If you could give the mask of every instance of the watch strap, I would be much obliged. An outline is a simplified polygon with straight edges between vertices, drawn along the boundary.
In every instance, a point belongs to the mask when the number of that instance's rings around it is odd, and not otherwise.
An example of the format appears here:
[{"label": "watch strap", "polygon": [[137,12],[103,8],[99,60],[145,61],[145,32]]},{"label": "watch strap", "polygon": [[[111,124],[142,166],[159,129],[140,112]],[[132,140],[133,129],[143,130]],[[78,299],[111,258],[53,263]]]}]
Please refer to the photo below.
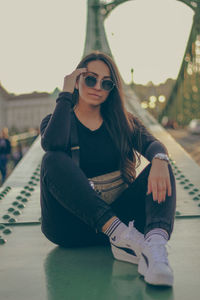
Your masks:
[{"label": "watch strap", "polygon": [[169,163],[169,158],[167,154],[163,153],[158,153],[153,157],[156,159],[164,160],[165,161]]}]

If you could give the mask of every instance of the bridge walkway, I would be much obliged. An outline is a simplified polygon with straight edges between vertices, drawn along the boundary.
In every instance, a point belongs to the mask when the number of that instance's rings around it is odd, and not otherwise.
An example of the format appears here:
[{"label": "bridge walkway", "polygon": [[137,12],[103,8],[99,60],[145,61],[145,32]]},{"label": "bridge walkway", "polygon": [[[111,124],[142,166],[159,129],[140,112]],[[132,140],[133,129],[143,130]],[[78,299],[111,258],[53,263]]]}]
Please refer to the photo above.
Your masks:
[{"label": "bridge walkway", "polygon": [[[113,259],[109,247],[90,247],[75,249],[63,249],[49,242],[42,234],[40,230],[40,211],[39,198],[40,194],[39,183],[41,158],[44,153],[40,146],[40,138],[37,138],[32,146],[0,189],[0,298],[8,300],[62,300],[66,299],[79,300],[99,299],[108,300],[140,299],[145,300],[151,299],[186,300],[199,300],[200,288],[200,177],[200,168],[185,151],[147,112],[141,109],[139,103],[131,91],[126,89],[127,108],[137,114],[157,137],[166,144],[171,156],[171,162],[177,182],[177,208],[174,232],[170,241],[169,258],[175,274],[175,283],[173,288],[160,288],[147,285],[139,275],[137,271],[137,266],[127,263],[117,261]],[[146,164],[145,159],[142,166]]]}]

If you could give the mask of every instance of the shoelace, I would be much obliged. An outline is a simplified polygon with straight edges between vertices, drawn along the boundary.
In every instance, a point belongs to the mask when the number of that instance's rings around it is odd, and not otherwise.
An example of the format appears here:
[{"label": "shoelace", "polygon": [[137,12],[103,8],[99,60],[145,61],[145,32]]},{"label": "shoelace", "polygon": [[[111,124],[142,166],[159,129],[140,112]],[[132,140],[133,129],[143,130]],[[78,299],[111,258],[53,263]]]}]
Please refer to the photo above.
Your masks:
[{"label": "shoelace", "polygon": [[134,226],[134,221],[135,220],[129,222],[129,235],[133,236],[134,240],[142,247],[142,246],[144,242],[144,237]]}]

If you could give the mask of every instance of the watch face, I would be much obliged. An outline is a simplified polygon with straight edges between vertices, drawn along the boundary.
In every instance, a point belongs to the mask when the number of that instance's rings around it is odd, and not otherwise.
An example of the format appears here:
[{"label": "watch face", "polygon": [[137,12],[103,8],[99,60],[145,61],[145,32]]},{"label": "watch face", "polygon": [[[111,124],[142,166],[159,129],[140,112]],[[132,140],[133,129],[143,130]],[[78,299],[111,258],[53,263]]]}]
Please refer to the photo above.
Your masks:
[{"label": "watch face", "polygon": [[168,156],[164,154],[162,155],[164,159],[168,160]]},{"label": "watch face", "polygon": [[158,153],[160,154],[155,155],[155,157],[160,159],[163,160],[167,161],[168,163],[169,159],[167,155],[163,153]]}]

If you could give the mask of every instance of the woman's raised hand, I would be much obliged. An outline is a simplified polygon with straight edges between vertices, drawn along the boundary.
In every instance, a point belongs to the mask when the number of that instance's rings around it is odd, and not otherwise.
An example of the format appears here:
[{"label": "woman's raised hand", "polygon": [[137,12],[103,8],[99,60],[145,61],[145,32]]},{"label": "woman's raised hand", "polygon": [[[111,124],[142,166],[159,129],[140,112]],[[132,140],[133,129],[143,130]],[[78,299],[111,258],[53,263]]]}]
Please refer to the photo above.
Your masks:
[{"label": "woman's raised hand", "polygon": [[166,195],[171,196],[172,191],[171,186],[170,177],[168,167],[168,163],[165,161],[161,160],[154,158],[156,159],[153,159],[151,168],[148,179],[148,189],[147,194],[148,194],[152,193],[153,199],[153,200],[158,202],[159,203],[164,202],[166,198]]},{"label": "woman's raised hand", "polygon": [[75,69],[71,74],[67,75],[64,77],[63,92],[68,92],[73,93],[74,91],[75,85],[78,78],[81,74],[87,72],[87,68],[78,68],[80,69]]}]

